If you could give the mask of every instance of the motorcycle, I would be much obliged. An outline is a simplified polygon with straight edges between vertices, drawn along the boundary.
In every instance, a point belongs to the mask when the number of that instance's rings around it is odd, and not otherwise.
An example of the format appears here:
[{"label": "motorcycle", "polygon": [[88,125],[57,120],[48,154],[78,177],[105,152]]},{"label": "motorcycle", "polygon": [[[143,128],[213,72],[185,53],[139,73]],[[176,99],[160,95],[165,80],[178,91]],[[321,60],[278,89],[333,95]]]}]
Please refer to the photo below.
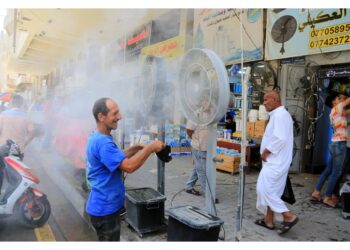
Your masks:
[{"label": "motorcycle", "polygon": [[0,200],[0,216],[7,216],[14,215],[19,223],[25,227],[34,228],[43,226],[47,221],[51,213],[51,207],[46,195],[37,189],[33,187],[35,184],[39,184],[40,180],[32,174],[29,167],[22,162],[22,156],[19,146],[12,140],[7,140],[5,145],[0,146],[0,174]]}]

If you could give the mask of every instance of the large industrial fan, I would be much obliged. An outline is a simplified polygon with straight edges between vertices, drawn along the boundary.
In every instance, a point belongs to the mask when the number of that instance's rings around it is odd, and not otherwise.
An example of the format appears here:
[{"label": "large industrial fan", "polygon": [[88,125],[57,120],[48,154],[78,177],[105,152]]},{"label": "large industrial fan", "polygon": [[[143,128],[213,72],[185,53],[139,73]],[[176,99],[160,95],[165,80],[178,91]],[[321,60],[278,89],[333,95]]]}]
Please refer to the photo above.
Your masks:
[{"label": "large industrial fan", "polygon": [[317,81],[318,81],[317,76],[317,69],[318,65],[313,62],[309,62],[304,66],[303,70],[299,70],[302,68],[295,67],[291,67],[289,72],[288,73],[288,87],[290,91],[294,92],[294,97],[303,97],[309,92],[313,92],[317,91],[318,84]]},{"label": "large industrial fan", "polygon": [[281,50],[280,48],[280,53],[283,54],[285,53],[285,49],[284,46],[285,42],[289,41],[294,35],[296,31],[297,27],[297,21],[294,17],[289,15],[285,15],[276,20],[272,27],[271,34],[273,40],[277,43],[281,43],[282,45]]},{"label": "large industrial fan", "polygon": [[[172,118],[172,110],[174,99],[172,84],[167,81],[167,76],[165,64],[162,58],[154,56],[147,56],[144,60],[142,66],[142,72],[138,88],[140,93],[141,107],[145,120],[150,119],[157,124],[158,130],[158,139],[164,141],[165,141],[165,133],[164,126],[166,118]],[[165,194],[165,189],[164,180],[165,176],[164,161],[158,159],[157,164],[158,172],[158,181],[157,188],[160,193]]]},{"label": "large industrial fan", "polygon": [[169,95],[170,90],[171,92],[170,83],[169,86],[166,82],[166,75],[165,66],[162,58],[153,56],[147,56],[143,62],[139,85],[138,88],[140,92],[141,101],[142,105],[142,110],[144,115],[158,118],[162,118],[166,114],[165,109],[166,105],[162,105],[166,102],[165,97],[166,99]]},{"label": "large industrial fan", "polygon": [[277,89],[278,87],[275,74],[273,70],[270,65],[266,62],[257,62],[259,63],[254,63],[252,66],[251,75],[251,79],[250,79],[252,83],[253,89],[260,92],[265,92],[270,90]]},{"label": "large industrial fan", "polygon": [[195,48],[188,51],[185,55],[181,64],[179,75],[179,79],[177,91],[180,101],[180,105],[184,115],[187,119],[199,125],[208,127],[208,144],[206,164],[207,185],[206,190],[206,209],[210,213],[216,214],[214,203],[215,199],[216,171],[214,159],[215,159],[217,141],[216,136],[216,123],[225,115],[229,102],[230,92],[227,72],[224,64],[216,53],[208,49],[199,49]]}]

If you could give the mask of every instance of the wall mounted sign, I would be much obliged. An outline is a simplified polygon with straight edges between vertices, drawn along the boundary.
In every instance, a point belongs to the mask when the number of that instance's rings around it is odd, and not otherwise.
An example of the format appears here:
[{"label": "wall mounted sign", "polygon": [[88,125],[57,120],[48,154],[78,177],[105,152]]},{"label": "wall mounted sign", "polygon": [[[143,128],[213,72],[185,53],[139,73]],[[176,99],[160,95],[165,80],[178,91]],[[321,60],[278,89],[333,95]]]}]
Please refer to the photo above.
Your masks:
[{"label": "wall mounted sign", "polygon": [[346,67],[339,67],[333,68],[319,69],[318,72],[318,77],[321,78],[335,78],[350,77],[350,66]]},{"label": "wall mounted sign", "polygon": [[321,53],[338,51],[350,49],[350,12],[346,9],[267,9],[267,15],[266,36],[265,59],[269,60],[308,55]]},{"label": "wall mounted sign", "polygon": [[180,56],[184,54],[185,44],[185,40],[184,36],[179,36],[172,38],[162,42],[148,46],[142,49],[142,54],[149,55],[167,57],[176,57]]},{"label": "wall mounted sign", "polygon": [[142,48],[148,46],[150,43],[151,23],[149,23],[145,25],[136,30],[132,33],[126,37],[125,48],[125,61],[129,61],[137,58],[137,57],[141,52]]},{"label": "wall mounted sign", "polygon": [[194,43],[193,47],[198,48],[205,48],[210,49],[217,53],[227,66],[228,65],[238,63],[241,61],[241,56],[242,52],[241,43],[240,20],[242,20],[243,26],[243,56],[245,62],[259,60],[263,59],[263,9],[195,9],[194,14],[194,26],[193,31]]}]

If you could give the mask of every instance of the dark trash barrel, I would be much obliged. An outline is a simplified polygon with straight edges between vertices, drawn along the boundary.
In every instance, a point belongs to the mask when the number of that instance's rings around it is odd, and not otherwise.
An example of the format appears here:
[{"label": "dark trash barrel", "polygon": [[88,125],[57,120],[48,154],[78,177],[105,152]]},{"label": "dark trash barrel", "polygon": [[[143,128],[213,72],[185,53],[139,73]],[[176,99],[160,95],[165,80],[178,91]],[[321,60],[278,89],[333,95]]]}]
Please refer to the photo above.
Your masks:
[{"label": "dark trash barrel", "polygon": [[342,194],[343,198],[344,205],[343,207],[343,211],[347,213],[350,213],[350,193],[344,193]]},{"label": "dark trash barrel", "polygon": [[167,241],[217,241],[219,234],[221,225],[223,225],[223,221],[219,218],[207,212],[196,207],[185,205],[187,206],[183,206],[175,207],[165,210],[169,216],[168,225],[168,230]]},{"label": "dark trash barrel", "polygon": [[344,219],[350,219],[350,181],[346,181],[343,185],[341,189],[341,195],[343,199],[343,208],[342,215]]},{"label": "dark trash barrel", "polygon": [[146,188],[142,188],[130,189],[126,191],[125,207],[127,212],[126,219],[127,223],[141,236],[145,233],[156,231],[160,229],[164,226],[163,219],[164,221],[164,202],[166,199],[166,197],[154,189],[145,187]]}]

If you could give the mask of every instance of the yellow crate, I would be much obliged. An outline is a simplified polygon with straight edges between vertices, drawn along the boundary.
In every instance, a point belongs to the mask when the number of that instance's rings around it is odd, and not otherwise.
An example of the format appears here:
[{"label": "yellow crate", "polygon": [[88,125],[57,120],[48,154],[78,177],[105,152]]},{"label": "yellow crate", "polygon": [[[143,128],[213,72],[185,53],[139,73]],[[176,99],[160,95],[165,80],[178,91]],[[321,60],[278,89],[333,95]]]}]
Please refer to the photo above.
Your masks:
[{"label": "yellow crate", "polygon": [[182,149],[179,147],[171,147],[171,152],[182,152],[180,150]]},{"label": "yellow crate", "polygon": [[239,172],[240,157],[236,156],[238,157],[227,156],[229,155],[218,154],[216,157],[218,159],[222,159],[225,161],[221,162],[217,162],[216,165],[216,169],[228,172],[233,174]]},{"label": "yellow crate", "polygon": [[180,152],[191,152],[191,148],[189,147],[180,147]]}]

